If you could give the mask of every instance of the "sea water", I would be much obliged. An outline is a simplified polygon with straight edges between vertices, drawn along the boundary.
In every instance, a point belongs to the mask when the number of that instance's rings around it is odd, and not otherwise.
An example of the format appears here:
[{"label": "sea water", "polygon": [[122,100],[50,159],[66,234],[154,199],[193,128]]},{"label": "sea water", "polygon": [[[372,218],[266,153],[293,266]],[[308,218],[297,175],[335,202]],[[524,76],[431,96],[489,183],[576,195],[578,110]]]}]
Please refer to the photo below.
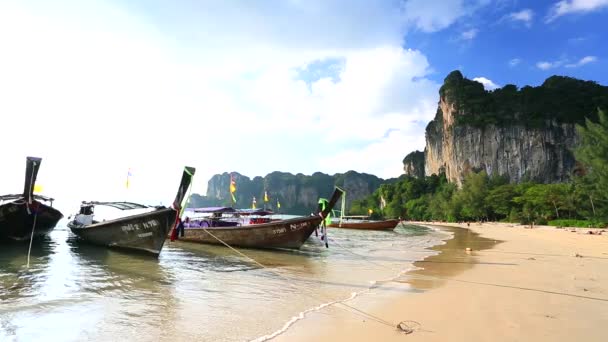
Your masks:
[{"label": "sea water", "polygon": [[27,264],[28,244],[0,244],[0,341],[180,341],[184,340],[223,341],[265,340],[286,330],[313,311],[330,313],[339,302],[384,291],[411,292],[407,284],[395,281],[392,286],[379,286],[396,280],[413,267],[413,262],[437,253],[426,248],[438,244],[447,237],[446,233],[416,226],[400,225],[392,232],[329,229],[329,248],[314,234],[299,251],[276,251],[237,249],[240,254],[226,247],[180,242],[167,242],[159,258],[113,250],[84,244],[73,237],[63,219],[47,239],[33,243],[29,268]]}]

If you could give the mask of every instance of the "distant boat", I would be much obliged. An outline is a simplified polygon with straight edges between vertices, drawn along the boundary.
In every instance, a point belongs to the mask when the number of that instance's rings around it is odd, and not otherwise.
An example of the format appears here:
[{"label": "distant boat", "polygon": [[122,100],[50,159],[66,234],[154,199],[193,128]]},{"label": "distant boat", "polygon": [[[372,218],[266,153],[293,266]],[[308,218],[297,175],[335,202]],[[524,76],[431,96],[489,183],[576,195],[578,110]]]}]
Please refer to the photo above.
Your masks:
[{"label": "distant boat", "polygon": [[346,211],[345,195],[342,199],[340,210],[333,210],[332,213],[339,212],[340,214],[339,218],[333,219],[331,223],[326,226],[336,228],[370,230],[393,231],[400,222],[401,221],[396,219],[382,220],[371,220],[369,216],[362,215],[358,216],[354,215],[348,216],[344,215]]},{"label": "distant boat", "polygon": [[377,230],[390,231],[394,230],[400,221],[396,219],[382,220],[370,220],[368,216],[342,216],[339,221],[332,221],[332,223],[328,225],[328,227],[337,228],[353,229],[372,230]]},{"label": "distant boat", "polygon": [[[175,199],[171,207],[167,208],[163,206],[153,207],[130,202],[99,202],[95,201],[82,203],[78,214],[67,225],[74,234],[84,241],[94,244],[111,247],[148,252],[158,256],[164,244],[168,232],[174,227],[188,189],[190,186],[195,169],[191,167],[185,167],[179,188]],[[105,221],[95,221],[94,206],[105,206],[126,211],[132,210],[140,212],[131,215]]]},{"label": "distant boat", "polygon": [[41,162],[41,158],[31,157],[27,157],[26,166],[25,184],[23,194],[6,195],[0,196],[0,240],[5,239],[22,241],[47,235],[54,229],[57,223],[63,216],[58,210],[52,207],[53,199],[48,197],[33,194],[34,187]]},{"label": "distant boat", "polygon": [[[193,209],[194,212],[210,214],[211,216],[202,219],[194,220],[195,224],[190,224],[184,230],[184,236],[178,239],[184,241],[220,245],[251,248],[270,249],[274,248],[299,249],[329,213],[342,194],[342,190],[336,189],[333,194],[328,204],[324,210],[313,215],[280,220],[262,219],[254,216],[264,216],[268,214],[261,211],[249,210],[239,210],[227,207],[203,208]],[[251,216],[246,220],[240,220],[239,216]],[[224,218],[223,214],[231,214],[229,218]]]}]

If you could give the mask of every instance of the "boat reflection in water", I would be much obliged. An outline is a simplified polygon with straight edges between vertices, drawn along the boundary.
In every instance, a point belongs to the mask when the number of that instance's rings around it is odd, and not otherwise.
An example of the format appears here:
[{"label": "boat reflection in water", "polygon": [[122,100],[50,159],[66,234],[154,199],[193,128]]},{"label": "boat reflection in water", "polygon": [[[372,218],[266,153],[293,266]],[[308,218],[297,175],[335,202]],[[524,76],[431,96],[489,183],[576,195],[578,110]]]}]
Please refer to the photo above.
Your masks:
[{"label": "boat reflection in water", "polygon": [[29,244],[4,244],[0,246],[0,303],[4,305],[29,296],[49,278],[50,272],[50,267],[49,263],[57,245],[49,237],[43,237],[33,241],[30,252],[30,265],[28,269],[27,265]]}]

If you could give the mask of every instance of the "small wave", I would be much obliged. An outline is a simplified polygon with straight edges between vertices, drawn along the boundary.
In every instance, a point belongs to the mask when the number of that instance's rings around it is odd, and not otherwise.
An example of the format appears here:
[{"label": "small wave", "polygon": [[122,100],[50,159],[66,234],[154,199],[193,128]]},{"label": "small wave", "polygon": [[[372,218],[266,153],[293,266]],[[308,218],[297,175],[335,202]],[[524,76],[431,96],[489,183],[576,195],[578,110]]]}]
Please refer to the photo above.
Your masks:
[{"label": "small wave", "polygon": [[351,293],[351,296],[345,299],[328,302],[301,312],[297,316],[293,316],[288,322],[286,322],[282,328],[276,331],[271,334],[260,337],[250,341],[253,342],[262,342],[267,341],[276,337],[282,334],[287,331],[290,327],[298,321],[304,319],[307,314],[311,312],[316,312],[326,307],[336,304],[345,302],[353,299],[357,297],[360,293],[369,291],[369,289],[363,291]]},{"label": "small wave", "polygon": [[370,285],[367,289],[356,292],[352,292],[350,296],[344,299],[328,302],[301,312],[297,315],[292,317],[288,322],[286,322],[282,328],[270,334],[259,337],[249,341],[252,342],[262,342],[270,340],[286,332],[292,325],[306,317],[306,315],[312,312],[317,312],[327,307],[337,304],[348,302],[354,299],[360,295],[368,292],[378,287],[384,283],[394,281],[406,273],[417,268],[413,266],[401,271],[395,276],[386,279],[369,281]]}]

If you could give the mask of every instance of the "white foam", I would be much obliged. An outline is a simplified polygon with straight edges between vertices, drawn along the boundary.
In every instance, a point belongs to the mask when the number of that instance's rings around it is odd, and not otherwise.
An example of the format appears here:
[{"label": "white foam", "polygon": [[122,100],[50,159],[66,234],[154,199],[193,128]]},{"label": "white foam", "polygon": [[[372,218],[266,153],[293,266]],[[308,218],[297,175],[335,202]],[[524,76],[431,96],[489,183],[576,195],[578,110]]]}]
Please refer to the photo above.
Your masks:
[{"label": "white foam", "polygon": [[382,283],[394,281],[400,277],[404,274],[410,271],[415,269],[417,267],[410,267],[406,269],[399,272],[396,276],[382,280],[373,280],[369,281],[371,285],[367,289],[357,292],[352,292],[350,297],[340,300],[328,302],[301,312],[297,315],[292,317],[288,322],[286,322],[282,328],[276,331],[271,334],[262,336],[250,341],[253,342],[262,342],[270,340],[284,333],[294,324],[298,321],[304,319],[306,315],[312,312],[317,312],[325,308],[336,304],[343,303],[350,301],[362,294],[370,291],[375,288]]},{"label": "white foam", "polygon": [[276,331],[271,334],[260,337],[250,341],[253,342],[260,342],[267,341],[276,337],[282,334],[287,331],[290,327],[298,321],[304,319],[307,314],[311,312],[315,312],[320,310],[326,307],[339,303],[345,302],[353,299],[361,293],[370,290],[369,289],[359,292],[355,292],[351,293],[351,296],[345,299],[335,301],[322,304],[316,307],[311,308],[301,312],[297,316],[293,316],[288,322],[286,322],[282,328]]}]

